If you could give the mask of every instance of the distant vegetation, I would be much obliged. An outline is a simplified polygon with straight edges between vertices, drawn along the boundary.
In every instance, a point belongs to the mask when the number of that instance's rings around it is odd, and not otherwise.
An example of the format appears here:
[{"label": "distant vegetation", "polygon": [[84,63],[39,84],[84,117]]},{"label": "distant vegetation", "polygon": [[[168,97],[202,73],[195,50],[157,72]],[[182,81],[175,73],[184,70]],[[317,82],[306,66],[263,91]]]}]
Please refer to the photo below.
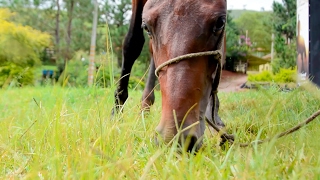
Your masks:
[{"label": "distant vegetation", "polygon": [[[0,8],[6,11],[16,14],[5,21],[24,27],[28,27],[34,31],[41,32],[49,37],[49,41],[42,45],[40,49],[38,45],[35,51],[20,51],[19,55],[15,54],[18,48],[5,48],[7,53],[11,53],[9,62],[16,62],[16,59],[21,57],[22,53],[36,53],[28,60],[24,60],[25,65],[31,62],[35,63],[28,67],[23,67],[20,71],[28,71],[37,64],[56,66],[55,73],[58,77],[66,66],[72,66],[79,63],[69,63],[69,61],[83,61],[88,63],[89,57],[90,40],[92,27],[92,16],[93,6],[91,0],[60,0],[62,1],[49,0],[27,1],[19,0],[11,1],[5,0],[0,2]],[[282,68],[289,68],[293,69],[296,65],[295,60],[295,25],[296,21],[295,8],[295,0],[283,0],[283,5],[275,2],[273,6],[274,11],[270,12],[266,11],[234,10],[229,12],[226,28],[227,40],[227,61],[233,63],[241,60],[246,61],[247,56],[256,52],[267,54],[271,52],[271,34],[275,33],[275,59],[273,63],[273,69],[276,73]],[[96,49],[96,53],[100,58],[102,55],[107,62],[104,66],[112,66],[112,73],[118,73],[121,65],[122,57],[122,43],[128,29],[131,6],[131,0],[121,0],[117,1],[107,1],[100,4],[99,9],[99,16]],[[135,65],[132,73],[133,79],[140,79],[148,68],[150,57],[147,45],[147,41],[140,57]],[[7,84],[23,86],[25,84],[32,84],[42,77],[28,76],[28,83],[22,82],[23,76],[19,73],[14,72],[15,75],[9,75],[5,73],[0,74],[0,78],[3,84]],[[84,67],[79,73],[70,73],[70,80],[79,78],[84,82],[87,71]],[[37,68],[38,72],[32,73],[37,75],[45,69]],[[18,47],[25,44],[19,44],[17,45],[10,45],[10,47]],[[101,63],[97,61],[97,69],[99,69]],[[81,74],[79,77],[71,75]],[[71,67],[68,69],[76,69],[76,67]],[[81,87],[87,83],[81,83]],[[40,33],[36,39],[41,37]],[[14,81],[19,83],[10,83]],[[16,80],[19,76],[20,80]],[[68,83],[71,85],[75,83]]]},{"label": "distant vegetation", "polygon": [[232,9],[234,10],[230,10],[228,14],[230,16],[234,19],[236,19],[242,16],[243,14],[248,13],[258,13],[256,12],[265,13],[272,13],[272,11],[263,11],[247,10],[242,10]]},{"label": "distant vegetation", "polygon": [[260,73],[256,74],[249,74],[248,79],[249,82],[266,82],[283,83],[287,83],[296,82],[297,72],[296,74],[296,69],[280,69],[280,71],[276,74],[271,73],[273,72],[268,71],[264,71]]},{"label": "distant vegetation", "polygon": [[31,27],[21,25],[12,21],[15,15],[7,9],[0,9],[0,75],[0,87],[15,86],[19,86],[34,85],[35,73],[34,69],[41,64],[41,52],[44,52],[45,47],[49,46],[50,40],[49,34],[36,30]]}]

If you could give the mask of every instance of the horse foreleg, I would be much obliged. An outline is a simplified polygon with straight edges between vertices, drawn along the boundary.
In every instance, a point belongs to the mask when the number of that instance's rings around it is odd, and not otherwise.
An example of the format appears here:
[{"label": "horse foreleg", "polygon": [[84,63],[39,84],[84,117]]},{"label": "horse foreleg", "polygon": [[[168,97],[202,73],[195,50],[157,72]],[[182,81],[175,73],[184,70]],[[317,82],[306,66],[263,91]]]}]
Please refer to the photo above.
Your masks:
[{"label": "horse foreleg", "polygon": [[118,86],[115,92],[115,108],[112,110],[112,114],[120,109],[120,108],[128,98],[128,84],[131,71],[133,65],[135,61],[139,56],[142,50],[145,41],[142,28],[141,29],[142,20],[141,16],[145,0],[132,0],[132,14],[130,23],[129,30],[125,38],[123,46],[122,59],[122,66],[121,75]]},{"label": "horse foreleg", "polygon": [[151,60],[150,65],[147,82],[144,90],[143,93],[141,105],[142,106],[142,110],[147,110],[147,112],[152,104],[153,106],[154,100],[155,102],[154,90],[156,78],[155,73],[155,67],[154,62],[152,57]]}]

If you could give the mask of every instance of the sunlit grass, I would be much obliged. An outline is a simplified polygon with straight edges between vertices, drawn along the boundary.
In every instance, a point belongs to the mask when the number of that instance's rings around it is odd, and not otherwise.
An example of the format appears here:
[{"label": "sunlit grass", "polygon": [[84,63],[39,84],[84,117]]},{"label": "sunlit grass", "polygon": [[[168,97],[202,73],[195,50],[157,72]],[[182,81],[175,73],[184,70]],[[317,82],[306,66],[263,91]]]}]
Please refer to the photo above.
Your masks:
[{"label": "sunlit grass", "polygon": [[[102,89],[90,88],[84,89],[62,88],[58,86],[52,87],[14,89],[8,90],[0,90],[0,175],[1,179],[15,178],[38,179],[320,179],[320,145],[319,118],[306,127],[291,135],[262,145],[246,148],[242,148],[235,146],[225,150],[220,149],[218,137],[207,132],[204,141],[204,146],[198,155],[178,154],[174,146],[165,147],[165,145],[158,146],[154,145],[154,130],[160,118],[161,111],[159,93],[157,92],[156,104],[152,108],[148,116],[144,116],[139,110],[141,95],[141,91],[131,91],[130,96],[125,105],[124,113],[111,118],[111,110],[113,106],[113,92],[108,89]],[[268,138],[300,122],[320,108],[320,92],[311,87],[306,87],[290,92],[280,92],[275,89],[243,92],[239,93],[219,93],[221,104],[220,114],[227,125],[228,131],[236,134],[236,141],[251,141],[257,138]]]}]

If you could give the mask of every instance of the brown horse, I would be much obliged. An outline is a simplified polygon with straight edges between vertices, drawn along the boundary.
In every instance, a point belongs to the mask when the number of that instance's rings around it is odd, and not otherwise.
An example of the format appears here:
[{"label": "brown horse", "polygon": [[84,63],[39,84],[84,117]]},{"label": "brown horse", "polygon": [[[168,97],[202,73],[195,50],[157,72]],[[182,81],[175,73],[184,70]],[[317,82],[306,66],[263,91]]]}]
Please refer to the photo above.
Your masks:
[{"label": "brown horse", "polygon": [[[150,52],[152,56],[147,84],[143,94],[142,106],[145,107],[152,105],[154,101],[154,97],[153,90],[156,78],[154,72],[156,67],[161,66],[169,60],[177,57],[192,53],[212,51],[219,50],[223,41],[226,18],[226,0],[132,0],[132,14],[129,31],[125,39],[123,47],[123,56],[121,78],[115,94],[116,111],[125,102],[128,96],[128,84],[130,72],[134,62],[140,54],[145,40],[143,33],[143,29],[145,30],[150,39]],[[183,132],[179,138],[179,142],[189,151],[193,149],[197,150],[201,147],[202,139],[205,129],[205,118],[219,126],[224,128],[224,124],[218,115],[219,103],[217,96],[217,88],[220,78],[221,63],[216,60],[214,55],[201,55],[187,58],[177,63],[169,64],[158,70],[159,80],[162,99],[162,109],[160,122],[156,129],[165,142],[169,142],[178,132],[177,128],[189,128]]]}]

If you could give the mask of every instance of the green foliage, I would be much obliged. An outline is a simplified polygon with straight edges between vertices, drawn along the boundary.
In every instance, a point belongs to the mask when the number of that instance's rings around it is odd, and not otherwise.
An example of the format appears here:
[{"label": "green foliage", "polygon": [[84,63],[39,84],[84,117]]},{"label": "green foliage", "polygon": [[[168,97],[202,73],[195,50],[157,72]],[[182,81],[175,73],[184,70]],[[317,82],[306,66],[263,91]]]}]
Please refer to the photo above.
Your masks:
[{"label": "green foliage", "polygon": [[5,9],[0,9],[0,50],[1,48],[0,55],[0,64],[5,64],[3,63],[11,62],[19,65],[25,67],[32,67],[40,63],[40,54],[44,48],[44,47],[49,45],[50,37],[48,34],[38,31],[27,26],[23,26],[9,21],[9,20],[13,15],[9,10]]},{"label": "green foliage", "polygon": [[234,53],[235,49],[237,49],[238,45],[238,41],[240,33],[238,28],[233,19],[231,15],[230,15],[232,11],[228,11],[227,21],[226,28],[226,42],[227,52],[227,56],[233,56],[238,55],[238,53]]},{"label": "green foliage", "polygon": [[2,64],[0,67],[0,87],[3,88],[10,86],[11,87],[21,87],[31,85],[35,84],[34,83],[34,76],[35,72],[33,68],[28,67],[24,67],[11,62],[7,62],[9,63]]},{"label": "green foliage", "polygon": [[[87,59],[83,61],[79,60],[75,57],[74,59],[67,62],[64,72],[60,75],[59,82],[60,85],[66,85],[70,87],[87,87],[88,83],[88,70],[89,66],[88,61]],[[110,72],[111,67],[109,69],[110,64],[108,65],[104,63],[96,63],[96,70],[94,76],[94,85],[97,87],[103,87],[101,88],[109,87],[113,85],[111,81],[112,75],[117,74],[117,75],[121,73],[117,72]],[[134,88],[143,89],[144,87],[144,82],[139,77],[134,74],[130,76],[130,78],[128,86],[130,89]],[[116,80],[120,78],[121,77],[116,76],[115,78]]]},{"label": "green foliage", "polygon": [[[226,65],[228,68],[232,65],[234,61],[243,60],[248,53],[249,51],[249,47],[241,45],[239,45],[239,42],[240,30],[236,23],[234,21],[231,15],[228,15],[227,17],[226,32],[226,46],[227,48],[226,53],[227,57],[226,60]],[[232,12],[233,11],[228,11],[228,14],[231,14]]]},{"label": "green foliage", "polygon": [[248,81],[253,82],[272,82],[274,80],[273,75],[270,71],[263,71],[263,72],[256,74],[249,74],[248,77]]},{"label": "green foliage", "polygon": [[88,82],[88,64],[87,62],[83,62],[79,60],[72,60],[68,61],[65,67],[64,72],[60,75],[59,84],[67,84],[68,86],[75,87],[83,87],[87,86]]},{"label": "green foliage", "polygon": [[277,53],[277,57],[272,63],[272,68],[274,73],[278,73],[279,72],[281,68],[289,69],[289,68],[293,69],[296,65],[296,41],[294,40],[290,45],[286,45],[283,38],[278,36],[275,40],[275,49]]},{"label": "green foliage", "polygon": [[273,74],[269,71],[264,71],[260,73],[256,74],[249,74],[248,79],[248,81],[253,82],[270,82],[281,83],[285,83],[296,82],[297,70],[295,69],[285,69],[281,68],[278,73],[274,74]]},{"label": "green foliage", "polygon": [[294,68],[296,65],[296,8],[296,0],[282,0],[283,4],[276,2],[273,3],[273,27],[275,34],[275,46],[274,46],[276,53],[276,59],[272,64],[274,73],[280,72],[280,68]]},{"label": "green foliage", "polygon": [[[89,51],[90,47],[90,40],[92,28],[92,20],[93,16],[92,14],[93,6],[91,0],[42,0],[32,1],[17,0],[13,1],[9,1],[4,5],[22,16],[18,17],[15,17],[13,21],[49,33],[53,36],[54,42],[49,45],[55,50],[54,54],[57,59],[65,59],[69,60],[73,55],[73,53],[79,50],[85,50]],[[98,51],[103,50],[104,42],[99,40],[103,37],[99,31],[97,34],[97,42],[96,46]],[[68,40],[69,34],[70,32],[70,45],[68,45]],[[68,31],[69,24],[71,29]],[[70,7],[72,2],[73,8]]]},{"label": "green foliage", "polygon": [[296,82],[297,73],[297,69],[285,69],[281,68],[279,72],[280,73],[275,74],[275,77],[274,78],[275,82],[283,83]]},{"label": "green foliage", "polygon": [[273,27],[277,35],[285,35],[285,37],[291,39],[295,39],[296,35],[296,9],[296,0],[282,0],[282,3],[281,3],[274,1],[273,4]]},{"label": "green foliage", "polygon": [[106,13],[104,13],[108,16],[106,17],[110,32],[110,36],[112,40],[112,45],[117,61],[117,65],[120,69],[122,61],[122,44],[129,27],[129,22],[127,18],[131,9],[131,1],[129,0],[122,0],[118,1],[112,0],[113,1],[108,1],[103,8]]},{"label": "green foliage", "polygon": [[[112,40],[112,47],[116,56],[117,63],[117,67],[120,68],[122,63],[122,47],[124,40],[129,28],[129,24],[128,17],[130,15],[131,9],[131,1],[129,0],[118,0],[120,1],[111,0],[106,3],[104,7],[105,14],[107,15],[107,21],[109,28],[110,32],[110,36]],[[145,39],[146,41],[145,43],[142,51],[138,59],[137,60],[144,64],[149,64],[150,55],[149,54],[148,39],[149,39],[146,35]],[[147,66],[144,66],[143,70],[145,71]]]},{"label": "green foliage", "polygon": [[[63,85],[64,84],[71,87],[86,87],[88,83],[88,68],[89,66],[88,61],[72,60],[71,60],[67,62],[64,72],[60,75],[59,84]],[[96,87],[109,87],[110,85],[110,75],[109,68],[104,66],[105,65],[96,65],[96,71],[94,75],[94,83]]]},{"label": "green foliage", "polygon": [[240,31],[241,34],[244,35],[246,34],[246,31],[248,31],[248,37],[249,37],[251,42],[252,42],[253,47],[257,47],[262,48],[266,51],[270,51],[271,40],[272,32],[271,15],[271,12],[263,12],[247,11],[249,12],[244,12],[241,16],[236,19],[235,22]]},{"label": "green foliage", "polygon": [[0,87],[6,87],[7,85],[16,86],[21,86],[32,85],[34,82],[34,67],[40,64],[40,58],[44,48],[49,45],[50,39],[49,35],[36,30],[30,27],[17,24],[10,21],[14,14],[6,9],[0,9],[0,64]]}]

